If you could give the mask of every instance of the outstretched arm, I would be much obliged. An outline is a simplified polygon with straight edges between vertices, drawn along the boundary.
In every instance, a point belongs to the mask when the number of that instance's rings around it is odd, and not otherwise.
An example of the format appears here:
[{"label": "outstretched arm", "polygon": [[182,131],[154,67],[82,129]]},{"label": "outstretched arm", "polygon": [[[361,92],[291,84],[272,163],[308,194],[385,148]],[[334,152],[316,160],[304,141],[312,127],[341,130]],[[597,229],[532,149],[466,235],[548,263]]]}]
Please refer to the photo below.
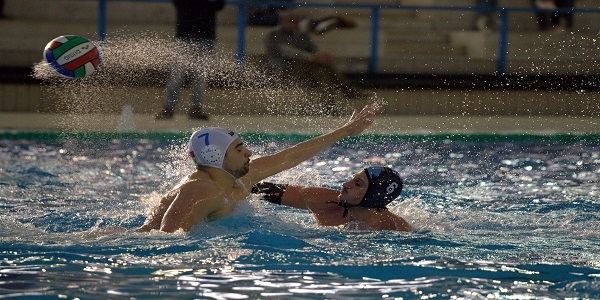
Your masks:
[{"label": "outstretched arm", "polygon": [[346,124],[331,132],[308,140],[274,154],[255,159],[250,164],[250,171],[245,177],[254,183],[285,170],[296,166],[302,162],[312,157],[325,148],[346,137],[358,135],[373,123],[372,118],[379,109],[378,105],[374,104],[365,106],[360,112],[355,109],[350,119]]},{"label": "outstretched arm", "polygon": [[323,201],[336,199],[339,191],[331,189],[318,187],[300,186],[294,185],[278,184],[267,182],[262,182],[255,184],[252,188],[252,193],[261,194],[261,199],[272,203],[293,207],[296,208],[309,210],[316,205],[321,205]]}]

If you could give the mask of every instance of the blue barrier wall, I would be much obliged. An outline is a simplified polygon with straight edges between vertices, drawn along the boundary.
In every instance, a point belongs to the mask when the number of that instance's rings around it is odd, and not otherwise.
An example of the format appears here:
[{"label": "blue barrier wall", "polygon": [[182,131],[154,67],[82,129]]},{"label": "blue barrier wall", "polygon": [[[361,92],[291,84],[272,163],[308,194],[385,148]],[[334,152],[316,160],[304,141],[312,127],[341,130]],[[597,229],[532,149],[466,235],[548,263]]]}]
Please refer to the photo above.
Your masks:
[{"label": "blue barrier wall", "polygon": [[[378,69],[378,49],[379,45],[378,38],[380,15],[381,10],[435,11],[487,12],[500,14],[499,35],[497,54],[496,74],[506,74],[506,62],[509,26],[509,18],[512,13],[534,13],[540,11],[553,12],[557,10],[542,10],[529,7],[482,7],[460,6],[416,6],[394,5],[354,4],[341,4],[311,3],[269,2],[269,5],[285,7],[337,8],[364,9],[369,9],[371,12],[371,32],[369,41],[363,41],[370,44],[369,69],[369,73],[377,73]],[[248,8],[254,6],[263,6],[266,4],[260,1],[227,1],[227,5],[234,5],[238,7],[238,18],[237,57],[242,65],[245,57],[245,43],[246,19]],[[170,2],[170,0],[98,0],[98,28],[97,32],[99,40],[104,40],[106,31],[106,1],[158,2]],[[558,10],[560,12],[571,12],[575,14],[600,14],[600,9],[569,9],[567,10]]]}]

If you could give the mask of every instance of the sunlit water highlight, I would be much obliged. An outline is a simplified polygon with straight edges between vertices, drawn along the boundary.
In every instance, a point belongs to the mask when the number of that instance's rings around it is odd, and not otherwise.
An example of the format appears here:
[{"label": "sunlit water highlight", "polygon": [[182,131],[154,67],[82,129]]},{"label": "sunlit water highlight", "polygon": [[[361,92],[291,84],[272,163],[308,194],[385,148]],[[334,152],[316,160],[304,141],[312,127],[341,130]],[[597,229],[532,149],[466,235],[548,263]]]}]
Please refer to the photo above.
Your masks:
[{"label": "sunlit water highlight", "polygon": [[[147,209],[191,168],[183,147],[187,134],[135,134],[3,133],[0,140],[0,204],[2,208],[0,240],[0,294],[4,297],[32,297],[97,299],[159,297],[163,298],[266,299],[376,298],[389,297],[444,299],[452,297],[505,299],[594,298],[600,297],[600,251],[599,226],[600,138],[596,135],[571,136],[474,135],[456,136],[432,135],[368,135],[343,141],[296,168],[274,177],[272,181],[338,187],[352,174],[369,164],[392,166],[405,177],[406,187],[400,200],[390,209],[408,219],[416,230],[412,233],[355,231],[350,227],[317,227],[308,212],[260,202],[252,196],[232,214],[211,223],[201,224],[189,233],[135,233],[114,228],[133,229],[143,223]],[[309,137],[305,135],[241,133],[256,156],[265,155]]]}]

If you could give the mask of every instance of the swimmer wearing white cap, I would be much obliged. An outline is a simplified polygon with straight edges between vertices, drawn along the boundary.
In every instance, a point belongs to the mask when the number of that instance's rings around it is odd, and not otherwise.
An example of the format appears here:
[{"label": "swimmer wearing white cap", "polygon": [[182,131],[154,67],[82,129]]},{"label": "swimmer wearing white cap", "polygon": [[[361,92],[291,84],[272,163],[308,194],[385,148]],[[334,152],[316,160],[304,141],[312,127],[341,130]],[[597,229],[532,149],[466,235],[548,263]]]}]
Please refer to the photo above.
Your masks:
[{"label": "swimmer wearing white cap", "polygon": [[235,133],[222,128],[208,128],[197,131],[192,134],[189,145],[189,152],[196,166],[196,171],[187,176],[183,181],[164,196],[143,225],[137,231],[159,230],[169,232],[180,230],[188,231],[199,222],[214,220],[231,212],[237,203],[244,200],[249,196],[252,185],[270,176],[291,168],[312,157],[325,148],[346,137],[358,135],[373,123],[372,118],[379,109],[378,105],[366,105],[361,111],[355,110],[348,122],[332,132],[313,138],[271,155],[265,156],[251,160],[252,153]]},{"label": "swimmer wearing white cap", "polygon": [[369,167],[353,175],[351,179],[343,184],[341,190],[318,187],[312,187],[261,182],[253,186],[252,193],[261,194],[262,200],[277,204],[303,209],[311,211],[318,225],[325,226],[337,226],[352,223],[354,229],[367,230],[384,230],[411,231],[411,226],[406,220],[388,211],[386,206],[400,196],[403,186],[403,182],[398,172],[386,167]]}]

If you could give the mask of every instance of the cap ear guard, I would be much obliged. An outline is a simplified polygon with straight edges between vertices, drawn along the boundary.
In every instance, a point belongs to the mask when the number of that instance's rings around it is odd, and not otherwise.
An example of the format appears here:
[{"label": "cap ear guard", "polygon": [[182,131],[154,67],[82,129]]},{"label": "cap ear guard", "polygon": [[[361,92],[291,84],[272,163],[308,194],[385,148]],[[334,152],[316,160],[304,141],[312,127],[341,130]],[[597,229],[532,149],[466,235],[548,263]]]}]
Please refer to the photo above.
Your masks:
[{"label": "cap ear guard", "polygon": [[200,160],[202,165],[211,165],[221,161],[223,157],[222,158],[222,153],[221,151],[217,146],[213,145],[209,145],[201,149],[200,154]]}]

